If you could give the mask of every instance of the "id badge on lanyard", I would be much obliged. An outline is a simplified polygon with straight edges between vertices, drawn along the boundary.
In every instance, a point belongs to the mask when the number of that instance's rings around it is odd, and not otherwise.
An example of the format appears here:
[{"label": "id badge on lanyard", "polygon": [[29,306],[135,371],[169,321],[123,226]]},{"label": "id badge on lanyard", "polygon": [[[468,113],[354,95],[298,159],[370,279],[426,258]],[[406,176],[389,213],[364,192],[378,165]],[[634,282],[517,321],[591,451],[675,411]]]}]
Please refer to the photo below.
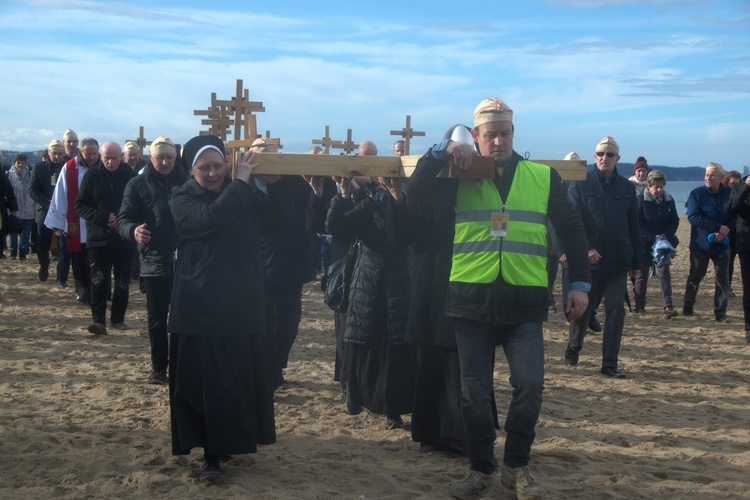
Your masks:
[{"label": "id badge on lanyard", "polygon": [[490,227],[491,235],[495,237],[506,237],[508,228],[509,218],[509,214],[500,212],[493,212],[491,215],[491,225]]}]

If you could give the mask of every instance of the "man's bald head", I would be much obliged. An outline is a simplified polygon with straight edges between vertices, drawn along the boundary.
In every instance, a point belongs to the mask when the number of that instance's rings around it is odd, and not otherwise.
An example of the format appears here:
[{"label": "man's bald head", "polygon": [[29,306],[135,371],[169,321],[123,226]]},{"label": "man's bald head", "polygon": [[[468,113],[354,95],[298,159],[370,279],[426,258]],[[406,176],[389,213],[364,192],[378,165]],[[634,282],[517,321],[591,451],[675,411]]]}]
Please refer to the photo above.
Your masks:
[{"label": "man's bald head", "polygon": [[324,150],[319,146],[312,146],[309,151],[309,154],[317,155],[325,153],[324,152]]},{"label": "man's bald head", "polygon": [[364,141],[360,144],[359,149],[357,154],[360,156],[377,156],[378,152],[377,147],[372,141]]},{"label": "man's bald head", "polygon": [[122,156],[122,149],[118,143],[110,141],[111,142],[106,142],[101,146],[100,157],[103,164],[108,170],[114,172],[119,168]]}]

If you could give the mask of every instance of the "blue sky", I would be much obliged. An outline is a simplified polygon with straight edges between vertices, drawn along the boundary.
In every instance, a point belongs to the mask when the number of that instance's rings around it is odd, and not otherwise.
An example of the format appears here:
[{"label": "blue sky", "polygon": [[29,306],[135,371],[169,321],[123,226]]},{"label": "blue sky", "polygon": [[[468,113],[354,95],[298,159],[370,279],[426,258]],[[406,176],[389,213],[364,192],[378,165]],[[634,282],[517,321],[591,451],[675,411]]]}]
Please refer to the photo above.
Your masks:
[{"label": "blue sky", "polygon": [[373,140],[383,154],[391,154],[392,130],[402,129],[409,114],[413,128],[427,134],[412,140],[411,154],[421,154],[455,123],[471,124],[473,108],[484,97],[502,97],[515,112],[515,150],[538,159],[560,158],[573,149],[591,163],[596,142],[610,134],[620,143],[622,162],[633,162],[641,154],[653,165],[704,166],[711,160],[734,170],[750,163],[750,1],[744,0],[695,1],[659,0],[530,0],[523,2],[472,0],[414,2],[202,1],[0,0],[0,149],[38,150],[70,128],[103,141],[133,139],[142,125],[148,140],[162,134],[182,143],[205,128],[192,110],[208,108],[212,91],[222,100],[234,96],[236,79],[242,79],[253,101],[261,101],[267,110],[257,116],[259,132],[281,138],[285,153],[305,153],[314,139],[322,137],[327,124],[334,139],[343,139],[351,127],[354,141]]}]

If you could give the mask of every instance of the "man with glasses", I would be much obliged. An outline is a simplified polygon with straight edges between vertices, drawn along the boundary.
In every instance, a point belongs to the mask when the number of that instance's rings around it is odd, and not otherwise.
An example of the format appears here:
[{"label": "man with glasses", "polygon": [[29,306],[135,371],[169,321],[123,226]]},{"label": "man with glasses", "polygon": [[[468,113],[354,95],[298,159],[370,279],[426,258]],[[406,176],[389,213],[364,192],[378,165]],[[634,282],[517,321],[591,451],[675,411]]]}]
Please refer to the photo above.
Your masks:
[{"label": "man with glasses", "polygon": [[619,146],[614,138],[607,136],[597,144],[594,157],[596,168],[588,173],[585,181],[572,184],[568,192],[572,203],[583,219],[589,246],[588,256],[592,267],[592,279],[587,312],[569,324],[569,340],[565,353],[565,362],[570,366],[577,365],[589,319],[598,303],[605,297],[605,323],[603,332],[601,373],[609,377],[618,378],[624,375],[617,365],[625,314],[624,305],[628,273],[640,268],[640,234],[636,194],[634,185],[625,178],[619,175],[616,168],[619,160]]}]

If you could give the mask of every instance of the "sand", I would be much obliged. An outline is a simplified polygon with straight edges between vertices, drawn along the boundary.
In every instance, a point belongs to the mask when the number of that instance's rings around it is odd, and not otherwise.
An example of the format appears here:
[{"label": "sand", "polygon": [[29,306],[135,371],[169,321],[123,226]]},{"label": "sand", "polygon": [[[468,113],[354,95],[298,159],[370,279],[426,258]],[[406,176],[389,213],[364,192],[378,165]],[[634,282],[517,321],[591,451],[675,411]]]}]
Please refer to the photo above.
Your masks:
[{"label": "sand", "polygon": [[[144,296],[134,287],[126,320],[132,329],[95,338],[84,330],[91,318],[89,309],[74,302],[74,293],[37,280],[35,256],[25,262],[0,260],[0,498],[333,498],[448,498],[450,484],[464,475],[468,465],[463,458],[438,452],[422,453],[405,430],[386,430],[384,418],[366,413],[348,416],[333,378],[334,340],[332,313],[323,305],[317,282],[305,286],[302,323],[286,375],[291,387],[275,396],[278,443],[260,448],[258,454],[235,457],[223,467],[226,475],[217,483],[209,486],[192,479],[189,472],[200,465],[201,450],[184,457],[170,456],[168,388],[145,384],[150,368]],[[562,313],[553,314],[545,326],[546,360],[546,391],[530,465],[551,498],[750,498],[750,379],[747,368],[750,345],[745,343],[740,296],[729,299],[731,324],[715,323],[712,312],[713,274],[709,271],[692,317],[662,318],[657,281],[651,281],[646,315],[627,314],[620,363],[628,378],[614,380],[599,375],[601,335],[588,336],[578,367],[566,367],[562,359],[568,331]],[[680,309],[688,265],[685,243],[672,266],[676,308]],[[509,397],[508,372],[500,354],[494,383],[502,421]],[[513,493],[498,485],[484,493],[490,498],[513,498]],[[678,236],[687,243],[689,226],[683,216]],[[500,430],[496,447],[500,454],[505,436]],[[734,290],[740,291],[738,262]]]}]

